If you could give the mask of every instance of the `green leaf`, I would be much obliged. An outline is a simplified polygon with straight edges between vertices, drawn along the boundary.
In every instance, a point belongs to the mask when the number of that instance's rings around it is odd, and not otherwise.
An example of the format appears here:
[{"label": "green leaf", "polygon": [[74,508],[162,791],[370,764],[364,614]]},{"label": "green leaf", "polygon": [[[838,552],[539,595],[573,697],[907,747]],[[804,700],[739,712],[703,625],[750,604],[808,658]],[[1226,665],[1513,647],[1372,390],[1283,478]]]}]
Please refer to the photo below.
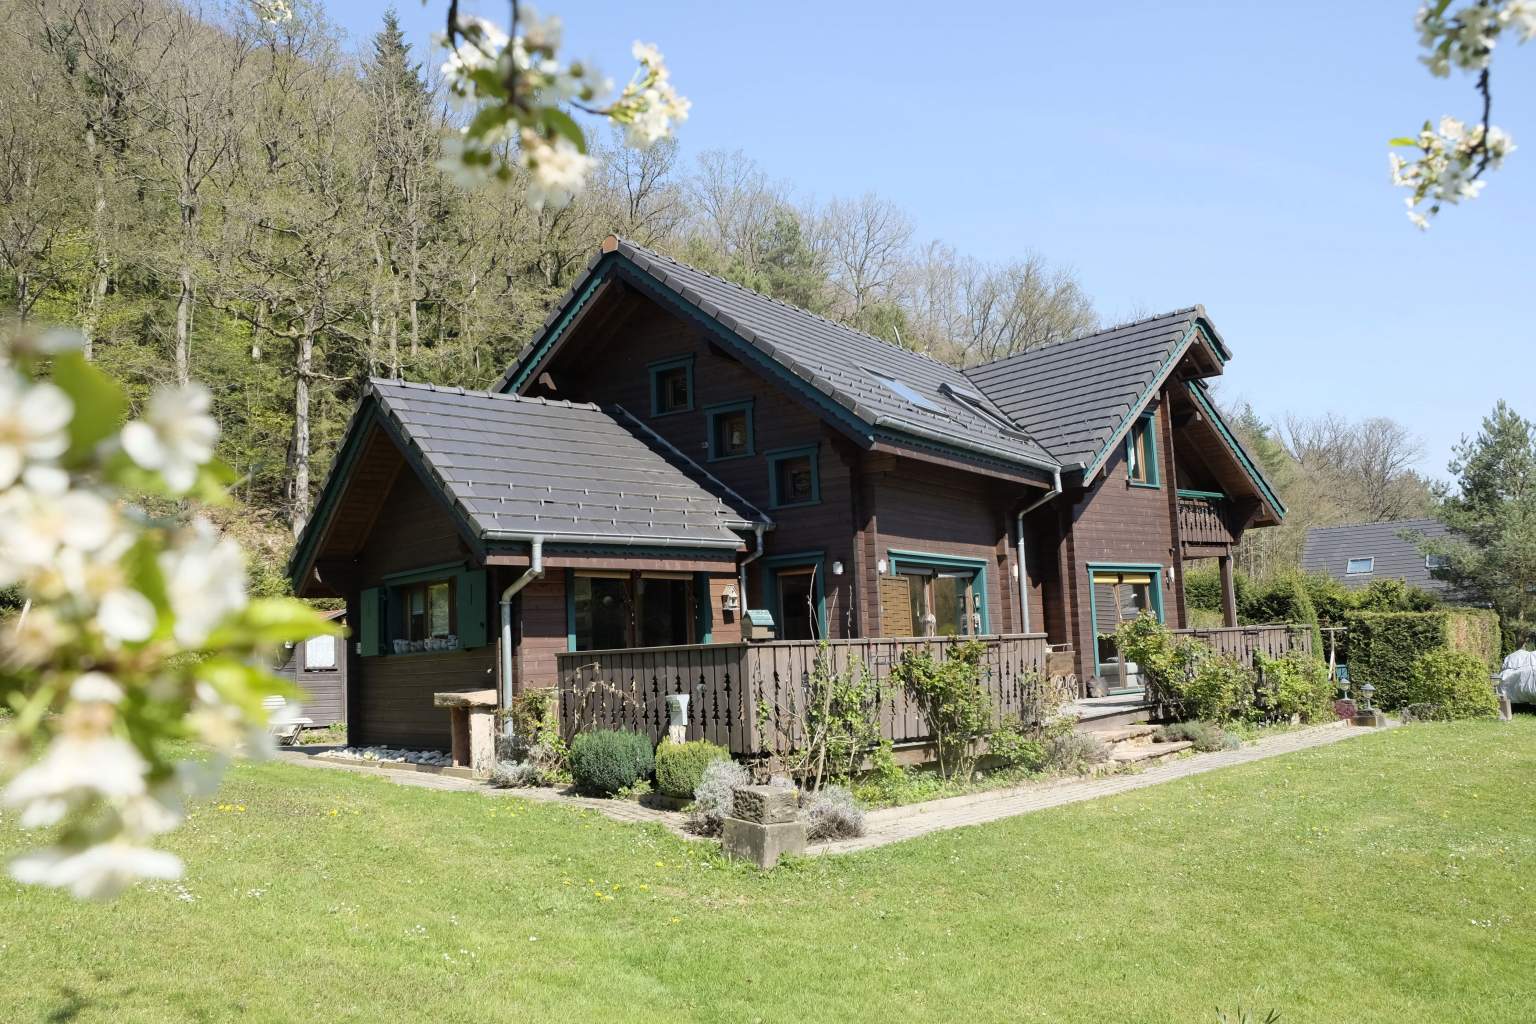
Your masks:
[{"label": "green leaf", "polygon": [[238,615],[232,616],[211,634],[205,645],[214,650],[229,646],[241,646],[300,641],[316,635],[343,635],[345,631],[339,624],[327,619],[305,602],[292,598],[260,598],[251,600]]},{"label": "green leaf", "polygon": [[552,138],[556,136],[563,136],[570,140],[581,153],[587,153],[586,140],[581,128],[565,111],[555,107],[545,107],[540,112],[540,119],[546,136]]},{"label": "green leaf", "polygon": [[79,351],[60,354],[54,361],[52,379],[74,402],[74,414],[69,426],[70,446],[65,456],[66,464],[78,464],[89,459],[98,443],[115,433],[122,425],[127,409],[127,398],[121,387],[109,376],[89,363]]},{"label": "green leaf", "polygon": [[497,103],[481,107],[469,124],[466,130],[467,136],[479,138],[500,127],[513,118],[514,112],[503,104]]},{"label": "green leaf", "polygon": [[1418,143],[1415,138],[1407,137],[1396,137],[1389,140],[1389,145],[1396,147],[1400,146],[1417,147]]}]

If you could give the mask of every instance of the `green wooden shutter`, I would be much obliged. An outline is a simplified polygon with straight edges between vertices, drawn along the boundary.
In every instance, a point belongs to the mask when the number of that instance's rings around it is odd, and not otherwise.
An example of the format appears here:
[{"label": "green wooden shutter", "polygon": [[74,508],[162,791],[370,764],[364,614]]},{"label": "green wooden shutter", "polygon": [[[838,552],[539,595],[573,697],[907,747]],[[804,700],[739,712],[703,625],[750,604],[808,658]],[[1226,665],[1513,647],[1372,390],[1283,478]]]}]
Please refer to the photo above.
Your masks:
[{"label": "green wooden shutter", "polygon": [[361,656],[376,656],[383,653],[383,639],[381,627],[382,593],[381,588],[367,588],[360,593],[360,609],[361,621],[358,632],[360,647]]},{"label": "green wooden shutter", "polygon": [[457,595],[457,633],[461,648],[473,648],[483,646],[488,642],[488,624],[487,575],[485,570],[462,570],[456,575]]}]

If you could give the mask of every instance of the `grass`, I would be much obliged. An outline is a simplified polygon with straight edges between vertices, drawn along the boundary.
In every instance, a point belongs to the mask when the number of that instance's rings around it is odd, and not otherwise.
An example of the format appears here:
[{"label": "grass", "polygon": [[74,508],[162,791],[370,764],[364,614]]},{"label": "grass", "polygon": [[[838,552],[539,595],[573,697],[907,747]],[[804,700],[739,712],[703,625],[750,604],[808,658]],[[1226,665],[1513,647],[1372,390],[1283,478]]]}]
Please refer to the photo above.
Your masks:
[{"label": "grass", "polygon": [[[1529,951],[1536,942],[1536,718],[1512,723],[1422,724],[1114,797],[906,842],[857,856],[799,861],[768,875],[720,860],[711,846],[559,806],[398,786],[381,778],[279,765],[241,767],[173,842],[190,864],[184,884],[136,891],[114,905],[80,905],[58,894],[0,886],[0,1021],[156,1022],[181,1021],[785,1021],[892,1020],[1212,1022],[1218,1009],[1281,1010],[1284,1022],[1528,1021],[1531,991]],[[0,853],[16,848],[20,834],[0,825]]]}]

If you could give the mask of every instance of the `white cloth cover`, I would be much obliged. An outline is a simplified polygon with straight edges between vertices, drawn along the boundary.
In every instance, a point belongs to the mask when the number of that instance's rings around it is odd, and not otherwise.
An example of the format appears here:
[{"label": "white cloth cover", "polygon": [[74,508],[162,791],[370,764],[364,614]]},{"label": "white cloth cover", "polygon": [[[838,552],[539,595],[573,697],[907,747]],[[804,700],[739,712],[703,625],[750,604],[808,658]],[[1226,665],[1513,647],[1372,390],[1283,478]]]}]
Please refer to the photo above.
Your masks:
[{"label": "white cloth cover", "polygon": [[1504,659],[1499,677],[1505,694],[1511,701],[1521,703],[1536,703],[1536,652],[1522,648],[1516,650]]}]

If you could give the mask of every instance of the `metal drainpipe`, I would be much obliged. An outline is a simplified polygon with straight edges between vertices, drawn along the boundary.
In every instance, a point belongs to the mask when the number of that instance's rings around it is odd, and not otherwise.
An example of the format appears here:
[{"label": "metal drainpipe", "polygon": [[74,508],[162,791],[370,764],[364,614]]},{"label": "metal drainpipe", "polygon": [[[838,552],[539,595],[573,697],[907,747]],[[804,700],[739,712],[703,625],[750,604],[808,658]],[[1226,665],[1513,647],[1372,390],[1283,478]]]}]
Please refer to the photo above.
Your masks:
[{"label": "metal drainpipe", "polygon": [[[510,708],[513,699],[512,660],[512,625],[511,606],[512,598],[530,583],[544,575],[542,552],[543,535],[536,535],[531,538],[530,567],[503,590],[500,600],[501,660],[501,706],[504,710]],[[513,734],[513,724],[510,716],[505,716],[503,724],[503,734],[510,738]]]},{"label": "metal drainpipe", "polygon": [[1060,469],[1054,470],[1052,489],[1036,501],[1020,511],[1016,518],[1017,569],[1018,590],[1022,614],[1022,632],[1030,633],[1030,615],[1027,588],[1028,584],[1024,524],[1024,519],[1027,514],[1058,496],[1062,493]]},{"label": "metal drainpipe", "polygon": [[749,606],[747,596],[747,565],[762,556],[764,552],[764,536],[766,527],[763,523],[754,524],[755,544],[755,550],[741,561],[739,568],[740,593],[739,598],[740,615],[744,617],[746,611]]}]

